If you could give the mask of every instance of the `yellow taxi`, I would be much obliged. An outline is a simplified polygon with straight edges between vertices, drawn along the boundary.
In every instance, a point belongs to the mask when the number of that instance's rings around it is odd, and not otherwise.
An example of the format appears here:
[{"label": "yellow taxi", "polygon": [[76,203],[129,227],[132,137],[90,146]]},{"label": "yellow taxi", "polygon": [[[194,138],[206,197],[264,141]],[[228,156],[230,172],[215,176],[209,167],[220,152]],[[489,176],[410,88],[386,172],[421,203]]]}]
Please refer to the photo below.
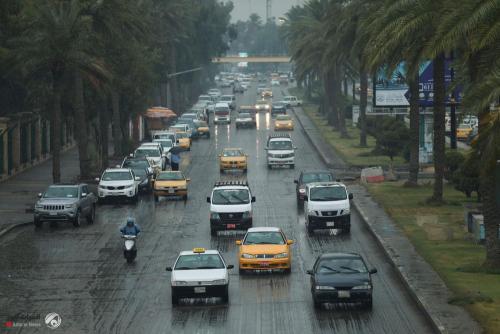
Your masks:
[{"label": "yellow taxi", "polygon": [[188,196],[188,191],[187,184],[191,181],[180,171],[162,171],[157,174],[155,179],[153,181],[153,188],[154,198],[157,202],[161,196],[166,197],[170,197],[174,196],[181,197],[186,201]]},{"label": "yellow taxi", "polygon": [[191,147],[191,140],[187,132],[179,131],[176,134],[177,142],[178,140],[178,145],[179,147],[188,151],[190,151]]},{"label": "yellow taxi", "polygon": [[205,136],[208,138],[210,138],[210,132],[209,127],[206,121],[201,120],[197,120],[196,122],[195,120],[195,127],[197,130],[199,138],[200,137]]},{"label": "yellow taxi", "polygon": [[262,91],[261,96],[263,98],[269,97],[273,97],[273,93],[271,89],[267,89]]},{"label": "yellow taxi", "polygon": [[275,120],[274,123],[274,127],[275,131],[282,130],[294,130],[294,123],[292,117],[289,115],[277,115]]},{"label": "yellow taxi", "polygon": [[241,148],[225,148],[219,156],[220,166],[220,171],[221,173],[227,170],[234,169],[243,170],[245,173],[247,170],[247,163],[248,157]]},{"label": "yellow taxi", "polygon": [[472,129],[471,125],[467,124],[460,124],[457,128],[456,132],[456,136],[457,140],[462,140],[466,141],[469,136],[473,129]]},{"label": "yellow taxi", "polygon": [[235,244],[239,245],[239,272],[243,275],[246,271],[257,270],[283,270],[287,274],[291,272],[291,245],[295,242],[292,240],[288,240],[281,229],[276,227],[257,227],[248,229],[243,240],[237,240]]}]

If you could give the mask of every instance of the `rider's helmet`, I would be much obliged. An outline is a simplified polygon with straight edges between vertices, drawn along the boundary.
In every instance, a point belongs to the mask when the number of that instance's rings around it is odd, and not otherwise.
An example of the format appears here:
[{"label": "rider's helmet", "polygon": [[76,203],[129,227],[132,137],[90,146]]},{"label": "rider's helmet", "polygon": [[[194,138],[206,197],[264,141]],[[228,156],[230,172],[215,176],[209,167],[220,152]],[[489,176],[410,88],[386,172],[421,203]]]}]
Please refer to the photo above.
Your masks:
[{"label": "rider's helmet", "polygon": [[131,227],[134,226],[134,218],[132,217],[128,217],[127,220],[127,226]]}]

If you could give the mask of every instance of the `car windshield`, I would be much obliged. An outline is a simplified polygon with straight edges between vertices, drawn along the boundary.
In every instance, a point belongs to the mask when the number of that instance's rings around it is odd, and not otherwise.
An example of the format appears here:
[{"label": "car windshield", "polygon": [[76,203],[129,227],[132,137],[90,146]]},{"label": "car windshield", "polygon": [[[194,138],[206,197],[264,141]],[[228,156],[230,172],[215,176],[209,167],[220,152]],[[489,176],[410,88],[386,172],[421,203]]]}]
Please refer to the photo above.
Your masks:
[{"label": "car windshield", "polygon": [[344,187],[340,186],[330,186],[328,187],[317,187],[311,188],[310,193],[310,197],[309,195],[311,201],[334,201],[343,200],[347,199],[347,193]]},{"label": "car windshield", "polygon": [[196,121],[196,123],[195,123],[197,127],[208,127],[208,126],[207,122],[203,121]]},{"label": "car windshield", "polygon": [[173,139],[171,138],[175,136],[171,133],[165,133],[163,134],[155,134],[153,137],[153,139]]},{"label": "car windshield", "polygon": [[232,97],[230,96],[222,96],[221,99],[221,101],[232,101]]},{"label": "car windshield", "polygon": [[213,192],[212,204],[219,205],[229,205],[246,204],[250,203],[249,191],[246,189],[218,189]]},{"label": "car windshield", "polygon": [[134,156],[137,157],[147,157],[145,156],[152,157],[159,157],[160,155],[160,153],[158,149],[150,148],[152,149],[137,149],[135,152]]},{"label": "car windshield", "polygon": [[211,101],[211,97],[207,95],[203,96],[201,96],[199,97],[199,101]]},{"label": "car windshield", "polygon": [[133,160],[129,159],[125,161],[122,166],[124,168],[146,168],[146,169],[150,167],[150,165],[148,161],[146,160]]},{"label": "car windshield", "polygon": [[215,108],[215,113],[224,114],[225,114],[229,113],[229,109],[226,107],[219,107]]},{"label": "car windshield", "polygon": [[239,116],[239,118],[251,118],[251,115],[248,113],[240,113]]},{"label": "car windshield", "polygon": [[43,194],[43,198],[77,198],[78,196],[78,187],[74,186],[75,187],[67,186],[62,187],[58,186],[52,186],[47,189],[47,191]]},{"label": "car windshield", "polygon": [[180,172],[174,171],[170,171],[166,172],[163,172],[159,173],[156,179],[159,180],[183,180],[185,179],[184,175]]},{"label": "car windshield", "polygon": [[141,168],[133,168],[134,173],[135,175],[140,177],[143,178],[147,176],[147,171],[145,169]]},{"label": "car windshield", "polygon": [[225,157],[237,157],[242,156],[244,155],[242,151],[240,150],[224,150],[222,154]]},{"label": "car windshield", "polygon": [[281,103],[275,103],[274,105],[273,103],[273,108],[278,108],[278,109],[286,107],[285,106],[285,105]]},{"label": "car windshield", "polygon": [[325,258],[320,261],[317,266],[316,271],[318,273],[367,273],[367,269],[365,263],[361,259],[357,258]]},{"label": "car windshield", "polygon": [[283,236],[280,232],[274,231],[266,231],[264,232],[248,232],[243,242],[244,245],[263,244],[269,244],[282,245],[287,244]]},{"label": "car windshield", "polygon": [[462,125],[459,125],[458,129],[471,129],[471,128],[470,126],[465,124],[460,124]]},{"label": "car windshield", "polygon": [[269,142],[269,149],[274,150],[290,150],[292,149],[292,145],[291,141],[287,140],[274,140]]},{"label": "car windshield", "polygon": [[102,177],[102,180],[105,181],[113,181],[128,180],[132,180],[132,175],[130,172],[126,171],[115,171],[113,172],[105,172]]},{"label": "car windshield", "polygon": [[155,142],[157,142],[161,143],[161,144],[164,149],[168,149],[172,147],[173,146],[172,141],[171,139],[163,139],[159,140],[155,140]]},{"label": "car windshield", "polygon": [[291,119],[292,118],[288,115],[278,115],[276,118],[277,120],[282,121],[290,121]]},{"label": "car windshield", "polygon": [[260,100],[255,103],[258,105],[267,105],[268,103],[268,101],[264,100]]},{"label": "car windshield", "polygon": [[177,137],[180,138],[187,138],[189,137],[187,133],[183,132],[179,132],[178,134],[177,132]]},{"label": "car windshield", "polygon": [[184,270],[207,269],[224,269],[225,267],[223,262],[221,258],[218,254],[195,254],[191,255],[183,255],[179,257],[176,263],[174,270]]},{"label": "car windshield", "polygon": [[302,183],[307,184],[307,183],[316,182],[326,182],[333,181],[333,178],[331,174],[327,173],[304,173],[302,176]]}]

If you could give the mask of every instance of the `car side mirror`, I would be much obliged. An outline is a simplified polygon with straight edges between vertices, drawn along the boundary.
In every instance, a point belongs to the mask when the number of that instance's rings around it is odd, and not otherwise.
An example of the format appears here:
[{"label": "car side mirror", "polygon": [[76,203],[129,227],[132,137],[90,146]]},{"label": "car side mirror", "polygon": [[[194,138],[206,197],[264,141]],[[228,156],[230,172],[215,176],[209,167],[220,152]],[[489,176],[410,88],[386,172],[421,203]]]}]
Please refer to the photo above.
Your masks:
[{"label": "car side mirror", "polygon": [[82,193],[81,196],[83,198],[87,197],[87,193]]},{"label": "car side mirror", "polygon": [[131,153],[130,152],[129,157],[133,157],[133,153]]},{"label": "car side mirror", "polygon": [[297,184],[298,184],[298,180],[294,180],[294,183]]},{"label": "car side mirror", "polygon": [[240,240],[236,240],[235,244],[236,242],[236,245],[241,245],[242,243],[242,241]]},{"label": "car side mirror", "polygon": [[152,175],[153,173],[153,168],[152,167],[148,167],[148,169],[147,169],[149,174]]},{"label": "car side mirror", "polygon": [[353,198],[353,194],[351,193],[350,192],[348,196],[349,200],[352,200]]},{"label": "car side mirror", "polygon": [[100,178],[96,177],[98,178],[95,178],[95,181],[98,182],[100,181]]},{"label": "car side mirror", "polygon": [[257,197],[253,196],[252,195],[251,202],[256,202],[256,198]]},{"label": "car side mirror", "polygon": [[211,203],[211,201],[210,197],[207,197],[206,199],[207,203]]},{"label": "car side mirror", "polygon": [[369,271],[370,274],[374,274],[378,272],[376,268],[373,268],[370,270]]},{"label": "car side mirror", "polygon": [[294,244],[294,240],[287,240],[287,245],[291,245]]},{"label": "car side mirror", "polygon": [[225,267],[228,269],[233,269],[234,267],[234,265],[230,265],[232,264],[228,265]]},{"label": "car side mirror", "polygon": [[166,269],[164,270],[171,272],[172,271],[172,267],[166,267]]},{"label": "car side mirror", "polygon": [[270,149],[268,148],[267,146],[265,149],[266,151]]},{"label": "car side mirror", "polygon": [[43,197],[42,196],[42,193],[38,193],[37,196],[39,198]]},{"label": "car side mirror", "polygon": [[296,150],[298,148],[295,146],[293,146],[293,149]]},{"label": "car side mirror", "polygon": [[139,181],[142,179],[140,177],[136,176],[135,179],[135,181]]},{"label": "car side mirror", "polygon": [[192,179],[188,178],[187,177],[186,182],[190,182],[191,180]]},{"label": "car side mirror", "polygon": [[311,275],[313,275],[314,274],[312,270],[306,270],[306,274]]},{"label": "car side mirror", "polygon": [[304,195],[303,198],[304,201],[308,201],[308,196],[306,195]]}]

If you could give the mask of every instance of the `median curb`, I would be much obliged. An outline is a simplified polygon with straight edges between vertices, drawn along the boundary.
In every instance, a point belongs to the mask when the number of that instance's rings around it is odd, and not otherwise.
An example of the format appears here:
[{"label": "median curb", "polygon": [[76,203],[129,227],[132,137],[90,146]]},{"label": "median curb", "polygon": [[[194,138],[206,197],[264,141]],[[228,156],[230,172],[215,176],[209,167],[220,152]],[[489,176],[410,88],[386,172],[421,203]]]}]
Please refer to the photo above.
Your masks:
[{"label": "median curb", "polygon": [[[429,264],[419,255],[414,246],[385,211],[372,197],[363,185],[350,185],[350,190],[355,196],[355,200],[352,201],[354,209],[360,214],[361,219],[382,249],[390,262],[396,270],[407,290],[418,306],[438,333],[480,333],[484,331],[464,308],[448,304],[448,300],[453,294],[446,286],[444,282]],[[335,154],[331,151],[325,153],[318,141],[323,140],[309,134],[301,119],[305,115],[298,115],[298,111],[292,109],[306,136],[320,156],[322,161],[330,168],[331,160],[328,154]],[[371,212],[370,216],[365,212]]]},{"label": "median curb", "polygon": [[33,223],[31,222],[23,222],[21,223],[17,223],[11,224],[8,226],[0,230],[0,238],[1,238],[8,233],[15,229],[25,226],[31,225]]}]

